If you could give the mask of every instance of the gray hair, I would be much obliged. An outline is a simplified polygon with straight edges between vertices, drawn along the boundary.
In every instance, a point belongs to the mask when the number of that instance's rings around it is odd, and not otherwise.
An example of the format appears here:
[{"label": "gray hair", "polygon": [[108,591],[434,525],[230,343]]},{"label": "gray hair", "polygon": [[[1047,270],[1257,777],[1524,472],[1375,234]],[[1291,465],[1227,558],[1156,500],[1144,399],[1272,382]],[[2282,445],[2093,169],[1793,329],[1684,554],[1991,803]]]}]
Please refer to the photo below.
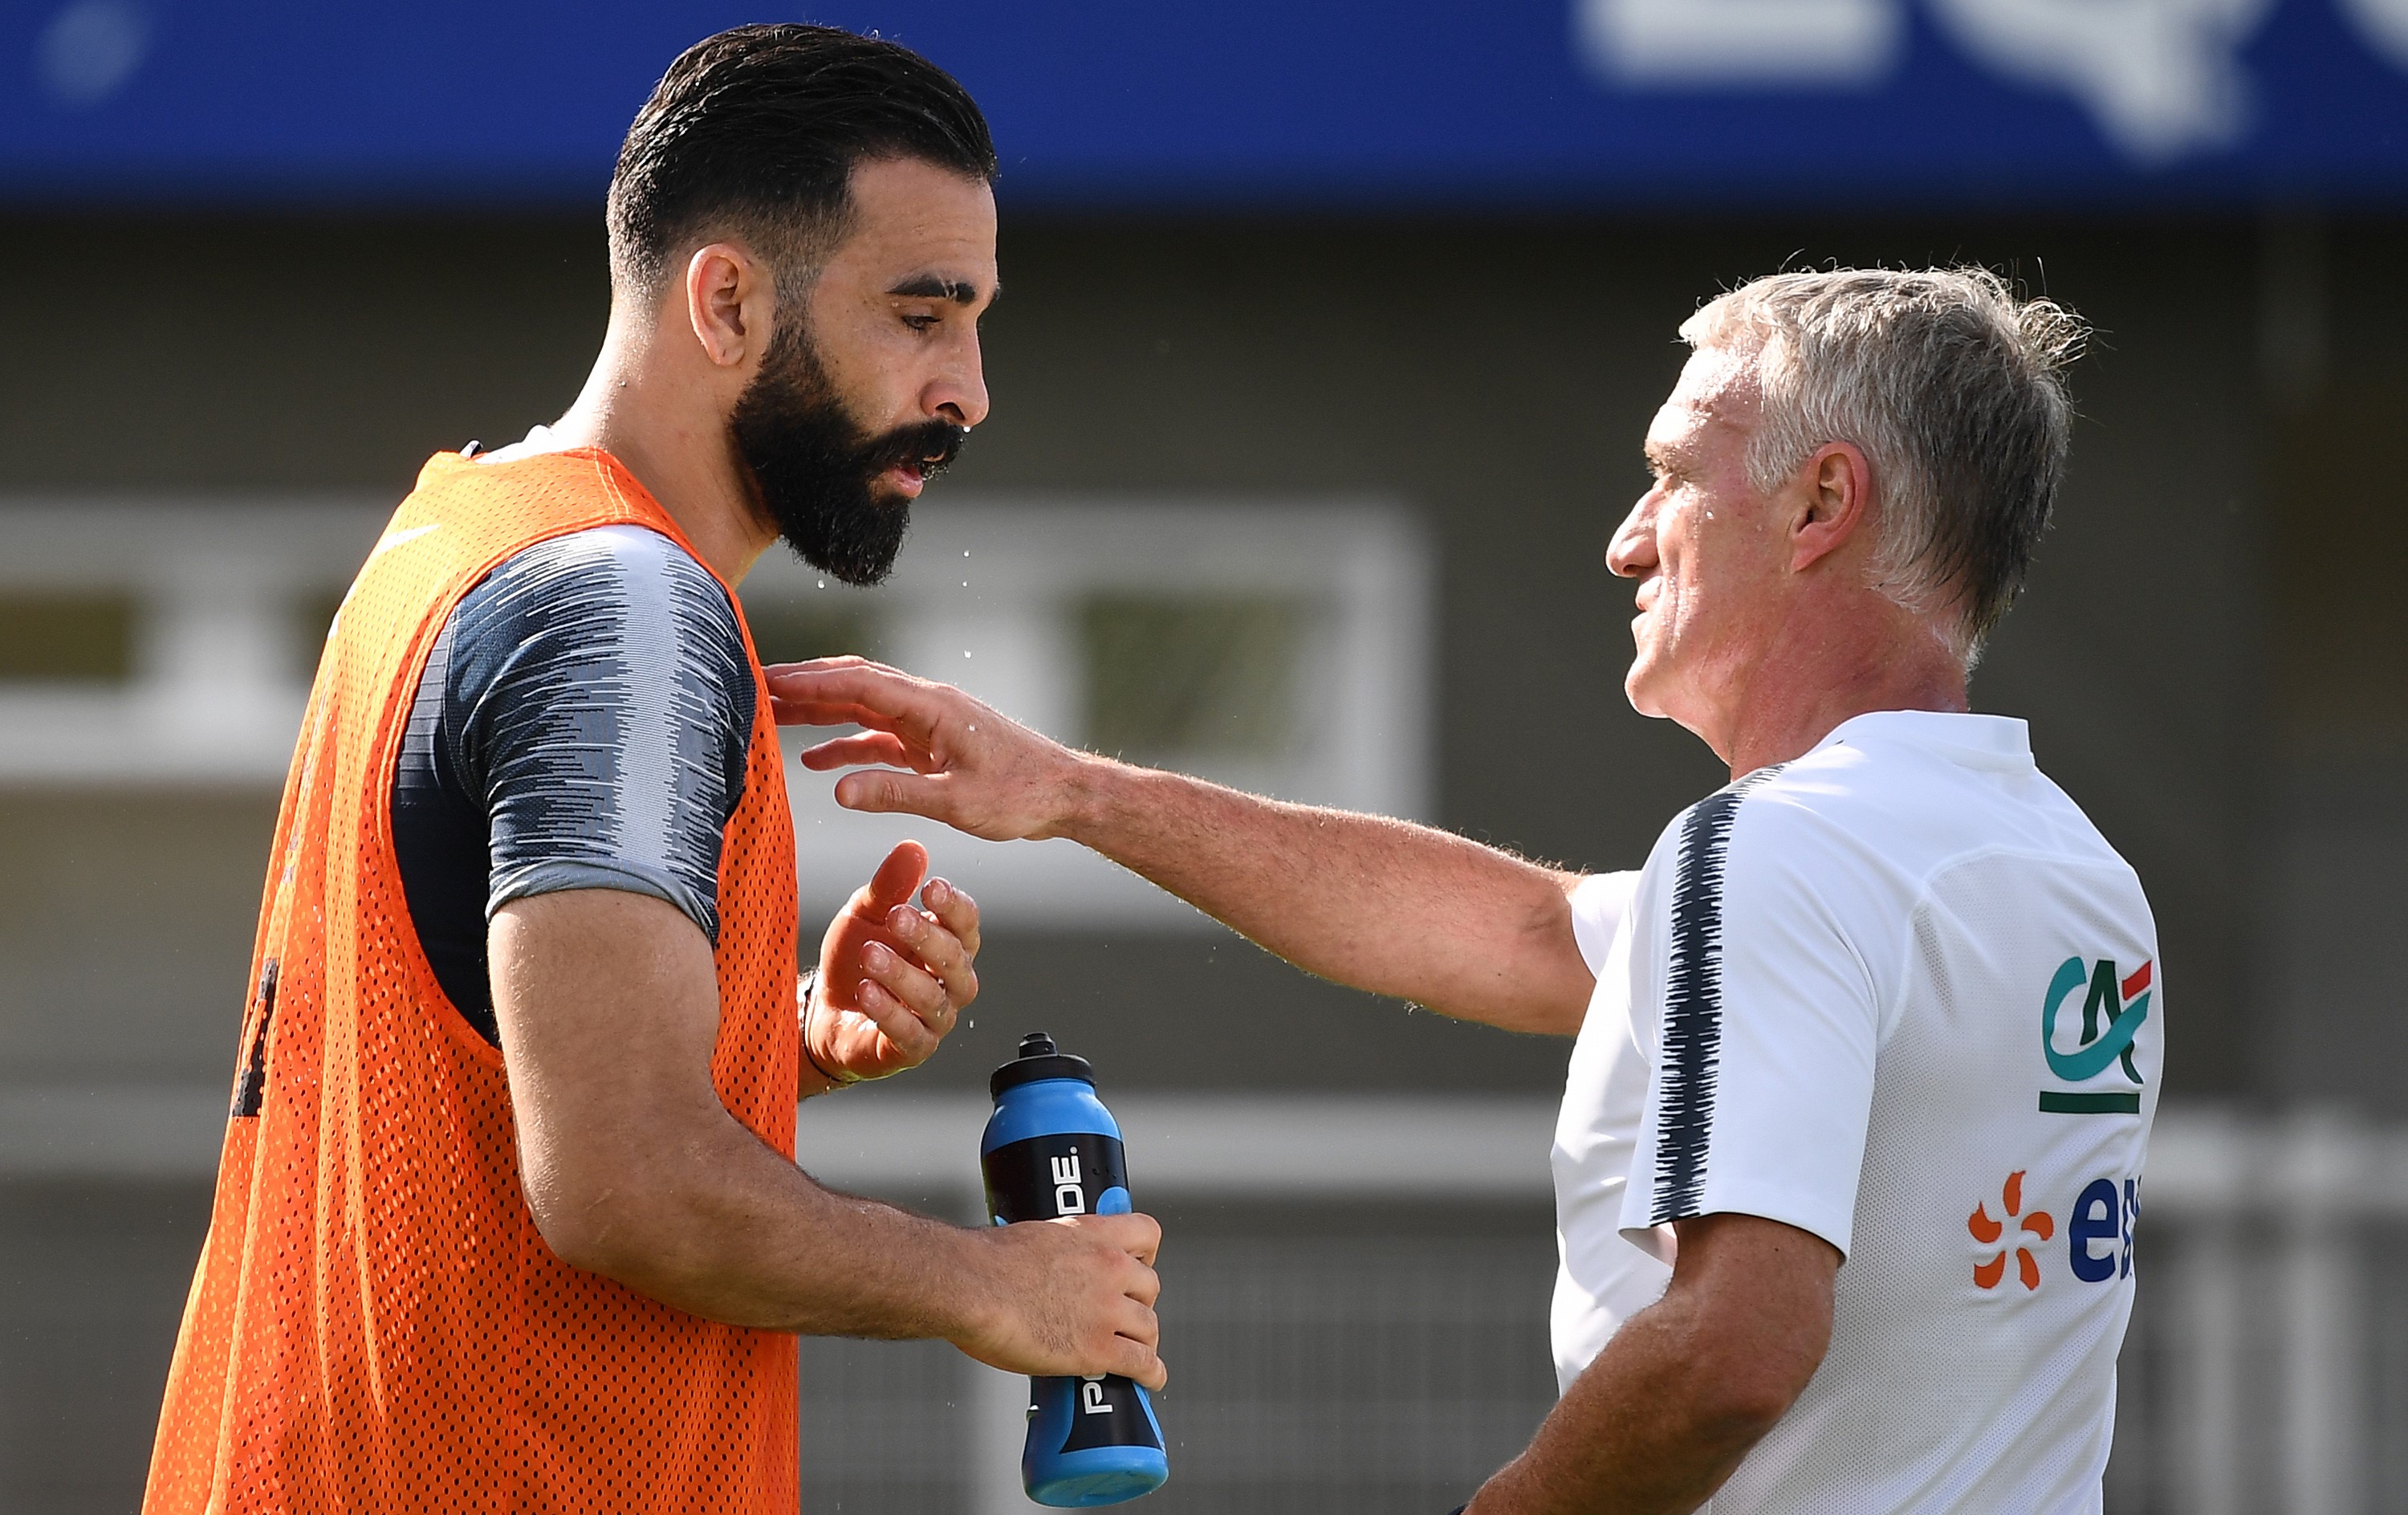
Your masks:
[{"label": "gray hair", "polygon": [[1878,590],[1917,614],[1946,613],[1951,643],[1970,664],[2021,587],[2065,470],[2072,412],[2063,373],[2083,349],[2088,327],[2076,314],[2045,298],[2020,299],[2000,277],[1984,268],[1799,272],[1757,279],[1707,304],[1680,327],[1689,344],[1752,358],[1761,397],[1761,418],[1746,461],[1752,484],[1768,492],[1786,482],[1816,448],[1837,440],[1858,446],[1871,466],[1878,536],[1871,572]]}]

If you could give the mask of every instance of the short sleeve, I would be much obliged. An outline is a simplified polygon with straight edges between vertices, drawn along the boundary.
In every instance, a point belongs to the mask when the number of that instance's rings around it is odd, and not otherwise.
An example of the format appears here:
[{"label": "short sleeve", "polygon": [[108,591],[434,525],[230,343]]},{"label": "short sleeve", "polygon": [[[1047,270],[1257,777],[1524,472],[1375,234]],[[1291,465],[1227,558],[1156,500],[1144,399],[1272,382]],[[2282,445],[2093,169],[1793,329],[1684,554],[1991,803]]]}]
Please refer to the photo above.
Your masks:
[{"label": "short sleeve", "polygon": [[1599,974],[1618,937],[1627,930],[1629,911],[1641,874],[1638,871],[1583,876],[1569,896],[1577,947],[1593,977]]},{"label": "short sleeve", "polygon": [[1719,1212],[1747,1214],[1798,1226],[1847,1253],[1870,1117],[1880,1033],[1879,994],[1863,952],[1828,900],[1850,897],[1846,841],[1805,808],[1753,791],[1776,771],[1765,771],[1701,802],[1682,817],[1668,909],[1645,981],[1654,988],[1648,1004],[1633,1006],[1642,1046],[1652,1047],[1649,1083],[1621,1221],[1626,1237],[1670,1262],[1663,1226]]},{"label": "short sleeve", "polygon": [[755,700],[750,663],[727,593],[709,572],[668,539],[643,527],[609,527],[577,532],[524,550],[488,576],[454,612],[445,718],[463,787],[486,813],[491,860],[487,915],[514,899],[566,889],[606,887],[652,895],[675,905],[717,942],[716,883],[724,830],[741,797]]}]

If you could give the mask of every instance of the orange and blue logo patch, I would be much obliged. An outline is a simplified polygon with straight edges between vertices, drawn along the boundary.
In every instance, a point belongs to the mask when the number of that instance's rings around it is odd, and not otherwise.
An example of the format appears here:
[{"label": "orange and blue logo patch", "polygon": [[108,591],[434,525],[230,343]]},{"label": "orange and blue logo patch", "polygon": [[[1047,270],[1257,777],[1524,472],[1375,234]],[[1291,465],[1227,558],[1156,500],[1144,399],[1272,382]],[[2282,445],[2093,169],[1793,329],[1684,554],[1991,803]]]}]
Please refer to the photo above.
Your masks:
[{"label": "orange and blue logo patch", "polygon": [[[2003,1279],[2010,1254],[2015,1262],[2019,1280],[2028,1291],[2038,1290],[2042,1280],[2041,1266],[2032,1248],[2055,1238],[2056,1225],[2053,1217],[2043,1209],[2023,1214],[2025,1171],[2017,1170],[2006,1178],[2000,1197],[2003,1219],[1994,1219],[1987,1213],[1986,1201],[1979,1205],[1968,1219],[1968,1232],[1983,1248],[1997,1248],[1996,1252],[1973,1264],[1973,1279],[1977,1287],[1985,1291],[1997,1288]],[[2017,1221],[2016,1234],[2011,1241],[2005,1239],[2008,1220]]]}]

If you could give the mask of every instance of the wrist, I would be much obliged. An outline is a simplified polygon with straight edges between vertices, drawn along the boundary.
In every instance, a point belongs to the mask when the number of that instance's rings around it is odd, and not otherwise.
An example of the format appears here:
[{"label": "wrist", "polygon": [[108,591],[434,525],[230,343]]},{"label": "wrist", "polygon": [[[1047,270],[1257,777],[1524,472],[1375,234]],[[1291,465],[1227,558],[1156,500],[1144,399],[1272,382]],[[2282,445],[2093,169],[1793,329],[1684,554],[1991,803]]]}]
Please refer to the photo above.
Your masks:
[{"label": "wrist", "polygon": [[859,1076],[831,1070],[813,1053],[810,1044],[810,1030],[813,1014],[818,1003],[819,969],[815,966],[804,971],[797,979],[798,1026],[798,1100],[830,1092],[861,1081]]},{"label": "wrist", "polygon": [[992,1227],[944,1227],[951,1250],[948,1286],[932,1291],[940,1301],[944,1316],[938,1334],[955,1346],[968,1351],[975,1345],[996,1339],[1006,1313],[1005,1291],[995,1276],[997,1261]]},{"label": "wrist", "polygon": [[1063,771],[1055,782],[1052,821],[1042,835],[1066,838],[1094,848],[1096,839],[1109,830],[1110,819],[1119,804],[1119,793],[1133,770],[1114,760],[1091,753],[1067,751]]},{"label": "wrist", "polygon": [[797,1101],[804,1100],[837,1091],[849,1086],[823,1072],[804,1044],[797,1070]]}]

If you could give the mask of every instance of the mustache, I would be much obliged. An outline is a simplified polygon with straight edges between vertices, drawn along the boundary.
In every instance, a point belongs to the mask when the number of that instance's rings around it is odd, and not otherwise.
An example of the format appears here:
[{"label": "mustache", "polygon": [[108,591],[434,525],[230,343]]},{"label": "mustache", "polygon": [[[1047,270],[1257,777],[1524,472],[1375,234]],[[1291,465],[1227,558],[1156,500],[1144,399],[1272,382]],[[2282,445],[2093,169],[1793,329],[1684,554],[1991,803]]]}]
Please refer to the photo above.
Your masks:
[{"label": "mustache", "polygon": [[968,434],[968,428],[939,420],[931,420],[896,428],[871,440],[862,448],[862,474],[873,476],[892,468],[916,468],[924,479],[934,480],[952,466]]}]

